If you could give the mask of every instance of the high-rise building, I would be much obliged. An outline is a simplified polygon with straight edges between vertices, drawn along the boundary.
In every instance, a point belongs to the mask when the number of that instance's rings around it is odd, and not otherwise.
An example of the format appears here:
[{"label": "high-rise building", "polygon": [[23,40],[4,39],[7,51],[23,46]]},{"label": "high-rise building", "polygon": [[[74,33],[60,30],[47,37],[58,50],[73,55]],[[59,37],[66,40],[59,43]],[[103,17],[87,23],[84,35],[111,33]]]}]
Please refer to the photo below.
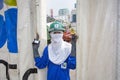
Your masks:
[{"label": "high-rise building", "polygon": [[75,29],[73,30],[76,30],[76,2],[74,5],[74,8],[71,12],[71,27]]},{"label": "high-rise building", "polygon": [[60,17],[61,16],[69,15],[69,10],[66,8],[62,9],[59,9],[59,13],[58,11]]},{"label": "high-rise building", "polygon": [[75,9],[71,11],[71,20],[72,18],[71,22],[73,22],[71,23],[76,22],[76,9]]},{"label": "high-rise building", "polygon": [[54,16],[55,19],[60,21],[61,22],[65,25],[67,24],[65,23],[70,23],[70,14],[68,9],[66,8],[62,8],[64,9],[59,9],[58,14],[58,16]]},{"label": "high-rise building", "polygon": [[50,16],[53,17],[53,9],[50,9]]}]

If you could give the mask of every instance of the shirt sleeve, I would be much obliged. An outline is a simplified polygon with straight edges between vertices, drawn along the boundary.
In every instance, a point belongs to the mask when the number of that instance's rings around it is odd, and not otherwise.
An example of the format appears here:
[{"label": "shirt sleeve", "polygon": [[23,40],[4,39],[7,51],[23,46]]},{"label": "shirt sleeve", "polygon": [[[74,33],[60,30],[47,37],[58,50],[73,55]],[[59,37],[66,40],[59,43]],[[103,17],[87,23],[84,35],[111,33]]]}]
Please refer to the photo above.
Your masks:
[{"label": "shirt sleeve", "polygon": [[76,57],[70,56],[69,55],[67,62],[67,68],[70,69],[76,69]]},{"label": "shirt sleeve", "polygon": [[43,55],[42,57],[38,57],[34,58],[35,60],[35,66],[36,66],[40,69],[45,68],[47,66],[48,62],[48,50],[47,46],[44,50]]}]

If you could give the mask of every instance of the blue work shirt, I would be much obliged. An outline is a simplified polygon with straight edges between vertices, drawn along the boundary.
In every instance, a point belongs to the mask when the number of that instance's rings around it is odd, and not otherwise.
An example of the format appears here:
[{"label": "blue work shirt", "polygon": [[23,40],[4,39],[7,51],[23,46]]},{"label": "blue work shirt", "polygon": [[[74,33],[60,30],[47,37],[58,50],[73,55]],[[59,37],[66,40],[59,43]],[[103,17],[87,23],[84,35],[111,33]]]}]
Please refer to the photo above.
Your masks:
[{"label": "blue work shirt", "polygon": [[48,51],[48,46],[44,49],[43,56],[41,57],[36,57],[35,60],[35,65],[40,69],[47,67],[48,68],[47,75],[47,80],[70,80],[69,69],[75,69],[76,67],[76,58],[72,56],[70,56],[66,59],[65,63],[67,64],[66,68],[61,67],[61,65],[55,64],[49,60]]}]

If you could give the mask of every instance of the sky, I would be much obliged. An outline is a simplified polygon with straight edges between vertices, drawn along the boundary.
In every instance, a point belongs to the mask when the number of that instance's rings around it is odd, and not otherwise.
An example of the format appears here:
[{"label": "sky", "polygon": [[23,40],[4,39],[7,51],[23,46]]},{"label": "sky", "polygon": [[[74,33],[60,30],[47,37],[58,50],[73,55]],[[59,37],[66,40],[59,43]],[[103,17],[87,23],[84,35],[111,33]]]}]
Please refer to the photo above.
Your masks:
[{"label": "sky", "polygon": [[64,8],[68,8],[70,12],[73,8],[74,10],[74,5],[76,2],[76,0],[47,0],[47,7],[46,5],[47,9],[47,14],[50,15],[50,9],[53,9],[53,15],[56,16],[58,15],[58,10]]}]

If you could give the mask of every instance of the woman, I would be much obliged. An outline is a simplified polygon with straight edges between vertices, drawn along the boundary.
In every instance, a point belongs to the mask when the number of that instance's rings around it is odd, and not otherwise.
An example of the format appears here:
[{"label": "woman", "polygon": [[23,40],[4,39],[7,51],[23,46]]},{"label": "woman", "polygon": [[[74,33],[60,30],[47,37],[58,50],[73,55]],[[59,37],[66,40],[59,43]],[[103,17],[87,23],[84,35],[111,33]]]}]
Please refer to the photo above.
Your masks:
[{"label": "woman", "polygon": [[75,56],[70,56],[72,55],[71,52],[72,46],[71,44],[64,41],[63,38],[63,33],[65,29],[64,28],[62,24],[56,21],[54,22],[50,25],[50,27],[49,31],[51,39],[51,43],[44,49],[43,56],[40,57],[38,51],[39,43],[35,43],[35,40],[33,43],[33,52],[35,61],[35,65],[40,69],[48,67],[46,68],[48,68],[47,75],[47,80],[70,80],[69,70],[71,69],[75,69],[76,67],[76,60]]}]

